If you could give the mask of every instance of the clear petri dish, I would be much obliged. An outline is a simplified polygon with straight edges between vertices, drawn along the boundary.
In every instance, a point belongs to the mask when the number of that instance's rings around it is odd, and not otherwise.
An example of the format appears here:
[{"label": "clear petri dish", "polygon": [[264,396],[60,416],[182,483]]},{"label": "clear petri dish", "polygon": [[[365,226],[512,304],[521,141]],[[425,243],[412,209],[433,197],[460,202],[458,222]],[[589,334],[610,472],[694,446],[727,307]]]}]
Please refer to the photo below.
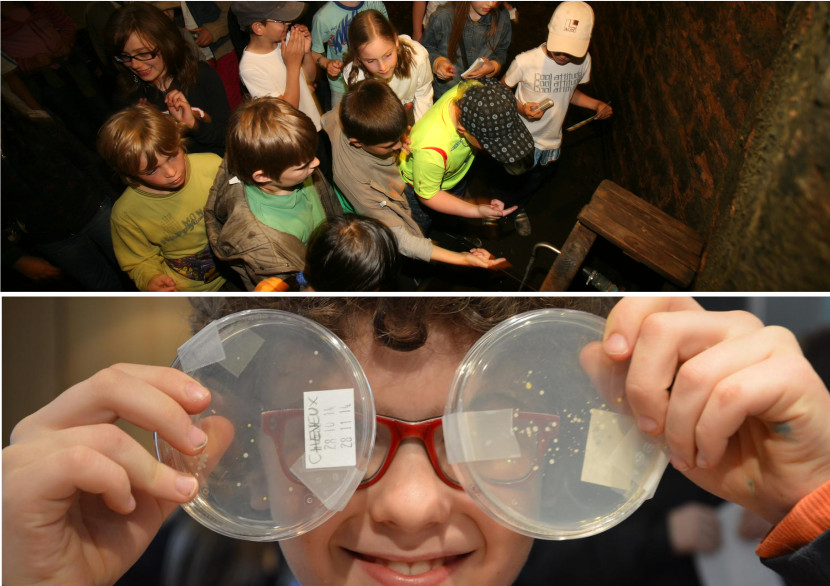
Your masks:
[{"label": "clear petri dish", "polygon": [[626,366],[602,358],[600,342],[606,320],[580,311],[549,309],[525,313],[509,319],[487,333],[468,352],[453,381],[444,416],[444,430],[449,460],[464,490],[493,518],[515,531],[535,538],[559,540],[592,536],[621,522],[653,495],[668,461],[664,442],[640,432],[631,415],[624,389]]},{"label": "clear petri dish", "polygon": [[198,496],[182,507],[196,520],[222,535],[254,541],[272,541],[296,537],[318,526],[345,507],[364,475],[375,436],[375,411],[369,383],[353,354],[338,337],[312,320],[278,310],[251,310],[229,315],[210,324],[179,348],[173,366],[189,374],[212,392],[211,406],[191,418],[210,438],[202,453],[195,457],[182,454],[156,435],[157,458],[178,470],[195,475],[199,482]]}]

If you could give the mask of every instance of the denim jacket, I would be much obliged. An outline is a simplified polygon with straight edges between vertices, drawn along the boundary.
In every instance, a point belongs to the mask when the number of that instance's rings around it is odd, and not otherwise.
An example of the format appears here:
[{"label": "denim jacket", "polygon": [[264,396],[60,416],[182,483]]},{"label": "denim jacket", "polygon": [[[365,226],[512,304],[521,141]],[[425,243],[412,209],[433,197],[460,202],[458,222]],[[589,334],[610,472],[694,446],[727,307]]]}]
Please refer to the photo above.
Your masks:
[{"label": "denim jacket", "polygon": [[[463,37],[468,66],[472,64],[478,57],[484,57],[499,62],[503,72],[506,63],[507,53],[512,37],[512,24],[506,11],[499,7],[476,22],[468,17],[463,33]],[[466,70],[461,54],[461,45],[460,41],[456,56],[450,57],[447,53],[452,28],[455,7],[451,4],[440,7],[430,20],[423,37],[422,44],[428,50],[431,64],[439,57],[444,56],[451,60],[456,69],[456,74],[453,79],[444,81],[435,76],[433,82],[435,102],[446,91],[461,81],[460,74]],[[493,18],[498,18],[498,26],[496,34],[488,40],[487,35]]]}]

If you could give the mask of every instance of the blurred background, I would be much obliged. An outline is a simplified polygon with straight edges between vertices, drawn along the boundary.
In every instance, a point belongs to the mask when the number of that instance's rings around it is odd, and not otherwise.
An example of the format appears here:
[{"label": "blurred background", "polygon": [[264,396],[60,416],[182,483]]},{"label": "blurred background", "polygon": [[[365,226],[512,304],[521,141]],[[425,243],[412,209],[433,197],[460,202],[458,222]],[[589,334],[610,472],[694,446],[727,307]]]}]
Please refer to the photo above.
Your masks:
[{"label": "blurred background", "polygon": [[[176,349],[188,339],[190,306],[187,298],[134,297],[5,297],[2,301],[2,400],[3,446],[7,446],[11,429],[22,418],[38,409],[70,386],[115,363],[126,362],[165,366],[170,365],[176,356]],[[830,297],[706,297],[697,299],[708,309],[719,310],[743,309],[756,313],[765,323],[788,327],[802,340],[830,325]]]}]

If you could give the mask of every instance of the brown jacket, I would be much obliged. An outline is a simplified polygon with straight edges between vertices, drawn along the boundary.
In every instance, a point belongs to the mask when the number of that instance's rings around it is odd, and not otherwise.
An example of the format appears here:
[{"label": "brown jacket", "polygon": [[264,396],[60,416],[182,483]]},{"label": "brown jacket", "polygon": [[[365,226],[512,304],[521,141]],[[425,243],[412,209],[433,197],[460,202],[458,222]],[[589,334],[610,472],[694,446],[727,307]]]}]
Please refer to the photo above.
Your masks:
[{"label": "brown jacket", "polygon": [[[306,245],[293,235],[281,232],[258,221],[252,213],[245,194],[244,184],[229,175],[226,162],[222,162],[210,192],[205,211],[205,221],[210,245],[217,259],[226,263],[240,276],[247,290],[252,291],[260,281],[273,276],[284,278],[303,270],[305,263]],[[320,172],[315,170],[313,176],[313,183],[328,219],[344,214],[334,191]]]}]

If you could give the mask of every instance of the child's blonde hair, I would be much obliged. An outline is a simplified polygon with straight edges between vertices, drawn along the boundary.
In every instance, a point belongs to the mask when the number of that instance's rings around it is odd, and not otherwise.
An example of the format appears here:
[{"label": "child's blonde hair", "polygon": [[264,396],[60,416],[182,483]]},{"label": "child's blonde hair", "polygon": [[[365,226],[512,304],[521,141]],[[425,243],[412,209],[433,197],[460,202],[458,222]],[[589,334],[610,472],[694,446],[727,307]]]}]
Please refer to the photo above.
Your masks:
[{"label": "child's blonde hair", "polygon": [[381,12],[371,9],[357,14],[350,24],[348,34],[349,48],[348,52],[344,57],[344,66],[351,62],[355,62],[346,84],[351,85],[356,82],[359,70],[363,71],[365,77],[372,77],[371,73],[365,69],[357,55],[359,48],[377,38],[383,38],[393,43],[398,40],[397,57],[397,64],[393,75],[400,79],[408,78],[411,74],[414,61],[413,48],[404,40],[398,38],[396,30],[389,20]]},{"label": "child's blonde hair", "polygon": [[309,117],[280,98],[261,97],[244,103],[235,110],[230,119],[226,142],[226,158],[229,172],[247,184],[255,184],[253,173],[260,171],[273,180],[277,181],[285,170],[295,166],[305,165],[314,159],[317,150],[318,136],[315,126]]},{"label": "child's blonde hair", "polygon": [[180,127],[172,117],[159,111],[156,107],[147,104],[128,107],[112,116],[98,132],[97,148],[100,155],[130,185],[134,187],[142,184],[138,178],[141,172],[155,168],[160,155],[170,157],[181,151],[185,152],[185,144]]}]

